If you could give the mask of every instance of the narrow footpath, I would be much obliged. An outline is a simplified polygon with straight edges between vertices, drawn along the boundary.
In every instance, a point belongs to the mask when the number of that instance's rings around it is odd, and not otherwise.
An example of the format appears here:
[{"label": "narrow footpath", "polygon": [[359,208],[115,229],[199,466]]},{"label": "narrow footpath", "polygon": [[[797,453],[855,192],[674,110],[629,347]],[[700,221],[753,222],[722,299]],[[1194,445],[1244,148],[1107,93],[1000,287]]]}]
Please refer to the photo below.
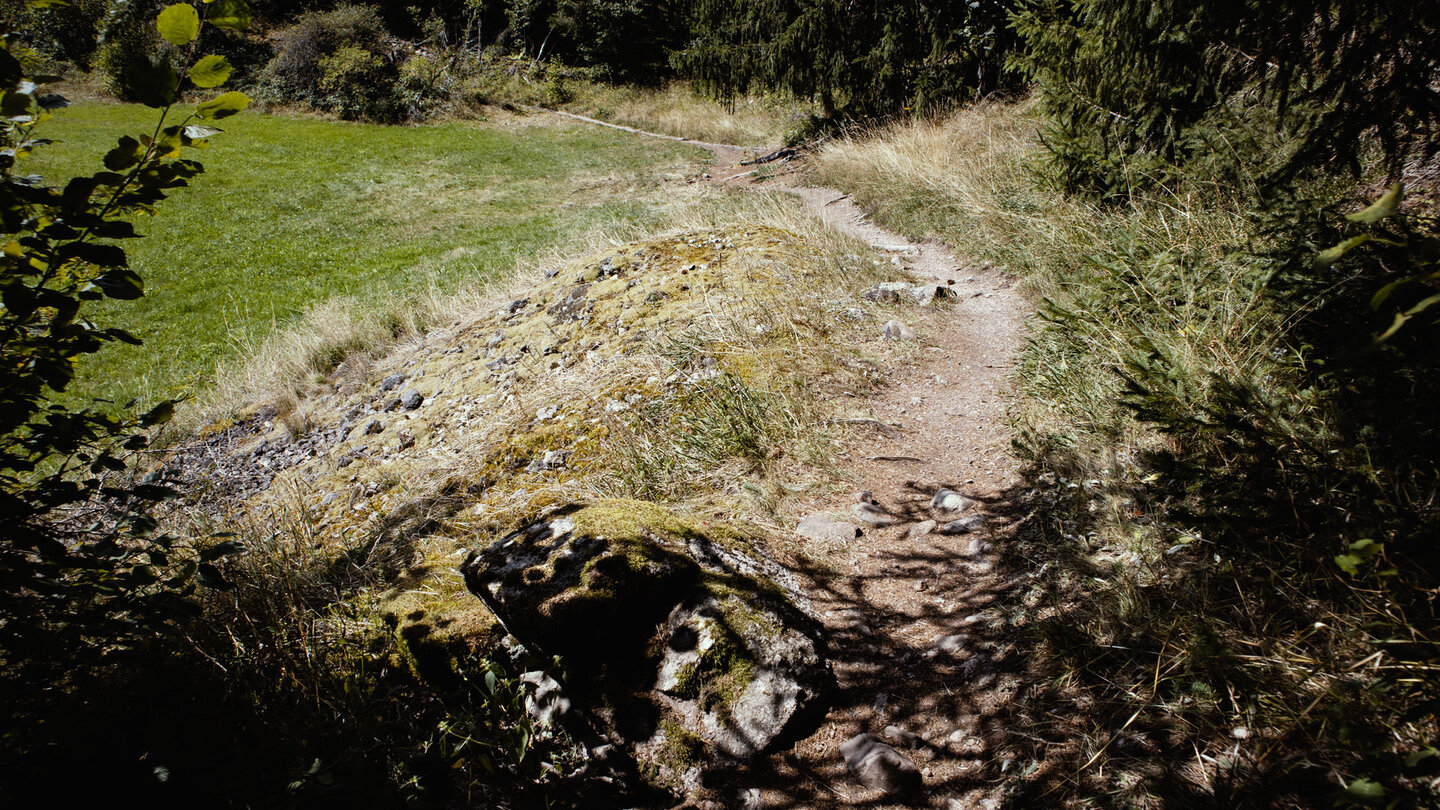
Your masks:
[{"label": "narrow footpath", "polygon": [[[590,123],[704,147],[716,155],[709,182],[792,193],[827,226],[873,245],[916,280],[953,290],[955,300],[927,309],[913,328],[925,348],[912,363],[894,368],[882,390],[852,406],[858,416],[841,461],[856,483],[851,497],[813,503],[811,512],[863,527],[858,538],[826,548],[830,568],[806,572],[815,606],[826,626],[841,694],[817,732],[735,776],[725,803],[748,808],[903,807],[996,808],[1005,782],[1029,768],[1009,746],[1019,722],[1015,699],[1024,682],[1025,660],[1009,641],[1001,609],[1015,575],[1002,569],[997,548],[1012,536],[1020,515],[1008,506],[1020,481],[1004,418],[1011,395],[1006,381],[1022,342],[1024,318],[1033,310],[1010,278],[993,269],[969,265],[938,242],[918,243],[878,226],[842,191],[803,185],[803,174],[775,161],[763,173],[750,169],[765,150],[705,143],[623,127],[567,113],[555,113]],[[914,763],[924,782],[920,793],[896,798],[848,773],[840,745],[862,732],[886,741]]]}]

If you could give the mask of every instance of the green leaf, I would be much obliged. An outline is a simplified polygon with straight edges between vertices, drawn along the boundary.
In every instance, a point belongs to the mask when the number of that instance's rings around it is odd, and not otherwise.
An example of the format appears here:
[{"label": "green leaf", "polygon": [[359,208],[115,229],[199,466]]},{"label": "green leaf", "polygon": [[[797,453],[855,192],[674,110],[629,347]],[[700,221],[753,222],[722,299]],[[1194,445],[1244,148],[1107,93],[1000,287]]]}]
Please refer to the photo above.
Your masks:
[{"label": "green leaf", "polygon": [[217,543],[201,552],[201,559],[206,562],[212,561],[223,557],[241,553],[246,550],[245,545],[238,541],[230,540]]},{"label": "green leaf", "polygon": [[1362,234],[1344,241],[1318,254],[1312,264],[1318,269],[1328,268],[1338,261],[1350,250],[1368,241],[1371,237]]},{"label": "green leaf", "polygon": [[0,115],[10,118],[26,115],[34,99],[30,94],[16,90],[6,92],[0,99]]},{"label": "green leaf", "polygon": [[1406,317],[1412,317],[1424,311],[1437,303],[1440,303],[1440,294],[1436,294],[1428,297],[1417,303],[1405,312]]},{"label": "green leaf", "polygon": [[129,264],[124,250],[114,245],[106,245],[84,242],[72,242],[61,247],[56,254],[58,258],[63,260],[76,259],[101,267],[124,268]]},{"label": "green leaf", "polygon": [[1388,299],[1395,289],[1411,281],[1410,277],[1385,284],[1372,296],[1370,303],[1371,310],[1377,310],[1383,302]]},{"label": "green leaf", "polygon": [[1351,798],[1361,803],[1370,804],[1378,803],[1384,799],[1386,792],[1384,788],[1380,783],[1367,779],[1355,779],[1346,788],[1346,794]]},{"label": "green leaf", "polygon": [[244,0],[204,0],[208,5],[206,21],[213,26],[235,30],[244,30],[249,27],[251,20],[251,12]]},{"label": "green leaf", "polygon": [[219,120],[238,113],[246,108],[250,102],[250,98],[241,92],[231,91],[199,105],[196,109],[196,116],[202,119],[207,119]]},{"label": "green leaf", "polygon": [[8,49],[0,48],[0,87],[9,88],[19,82],[24,75],[24,71],[22,67]]},{"label": "green leaf", "polygon": [[183,142],[182,137],[182,128],[179,124],[164,128],[159,134],[159,137],[152,141],[153,151],[152,158],[161,160],[179,157],[182,151]]},{"label": "green leaf", "polygon": [[165,40],[176,46],[184,46],[198,37],[200,26],[200,17],[198,11],[189,3],[179,3],[167,7],[158,14],[156,20],[156,28]]},{"label": "green leaf", "polygon": [[193,141],[210,137],[223,132],[223,130],[216,128],[198,125],[185,125],[183,132],[185,137]]},{"label": "green leaf", "polygon": [[1349,547],[1350,551],[1365,556],[1370,556],[1376,553],[1383,548],[1383,544],[1377,544],[1372,538],[1366,538],[1351,543]]},{"label": "green leaf", "polygon": [[199,582],[202,586],[217,590],[230,590],[234,588],[234,584],[225,579],[222,573],[216,567],[209,563],[201,563],[198,567]]},{"label": "green leaf", "polygon": [[175,102],[178,81],[178,77],[173,67],[167,59],[153,56],[132,61],[125,72],[125,85],[133,97],[142,104],[154,108],[168,107]]},{"label": "green leaf", "polygon": [[214,55],[209,55],[202,58],[191,67],[189,74],[189,78],[196,87],[209,89],[225,84],[234,69],[224,56]]},{"label": "green leaf", "polygon": [[22,319],[27,317],[37,308],[37,297],[31,288],[22,283],[17,283],[6,286],[0,293],[0,302],[12,316]]},{"label": "green leaf", "polygon": [[1398,208],[1403,199],[1403,185],[1398,183],[1393,186],[1377,201],[1363,210],[1345,217],[1355,223],[1372,224],[1393,214]]},{"label": "green leaf", "polygon": [[95,459],[90,468],[92,472],[99,473],[106,470],[110,471],[123,472],[126,468],[125,462],[108,454]]},{"label": "green leaf", "polygon": [[119,139],[117,147],[109,151],[104,157],[104,166],[113,171],[122,171],[136,164],[143,155],[144,150],[139,141],[129,136],[125,136]]},{"label": "green leaf", "polygon": [[1350,544],[1348,553],[1336,556],[1334,560],[1337,566],[1347,574],[1354,575],[1359,574],[1359,566],[1382,551],[1384,546],[1370,538],[1366,538]]},{"label": "green leaf", "polygon": [[1408,319],[1403,313],[1396,313],[1390,326],[1382,333],[1373,338],[1372,343],[1377,344],[1383,343],[1399,331]]},{"label": "green leaf", "polygon": [[175,401],[165,400],[158,404],[141,417],[141,427],[148,427],[159,424],[164,424],[168,422],[173,418]]},{"label": "green leaf", "polygon": [[1405,758],[1405,768],[1414,768],[1426,759],[1440,755],[1440,751],[1432,747],[1428,747],[1413,752]]},{"label": "green leaf", "polygon": [[138,238],[139,234],[135,230],[133,224],[125,220],[107,220],[93,226],[92,233],[98,237],[108,239]]},{"label": "green leaf", "polygon": [[100,288],[109,297],[122,300],[133,300],[142,297],[144,293],[143,281],[135,272],[126,268],[121,268],[106,273],[96,278],[93,283]]},{"label": "green leaf", "polygon": [[170,587],[174,588],[179,587],[187,583],[195,574],[197,570],[197,562],[187,559],[181,562],[176,573],[166,584]]}]

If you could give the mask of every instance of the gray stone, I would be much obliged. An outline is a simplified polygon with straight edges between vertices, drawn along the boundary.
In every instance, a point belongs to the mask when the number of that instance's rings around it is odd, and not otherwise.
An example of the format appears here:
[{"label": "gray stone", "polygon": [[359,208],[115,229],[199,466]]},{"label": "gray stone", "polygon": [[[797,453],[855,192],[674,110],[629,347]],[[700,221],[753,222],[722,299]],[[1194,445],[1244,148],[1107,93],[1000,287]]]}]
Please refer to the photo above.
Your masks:
[{"label": "gray stone", "polygon": [[[541,656],[562,655],[573,671],[587,674],[567,685],[568,698],[632,751],[653,783],[681,793],[705,770],[748,760],[785,740],[803,737],[823,718],[834,683],[818,624],[806,612],[808,603],[793,576],[741,538],[728,532],[723,543],[709,540],[706,531],[657,506],[637,501],[604,501],[584,507],[565,506],[468,556],[461,568],[468,589],[483,600],[508,631]],[[676,748],[688,752],[677,761]]]},{"label": "gray stone", "polygon": [[371,419],[362,430],[365,435],[372,435],[380,433],[384,431],[386,426],[384,422],[378,419]]},{"label": "gray stone", "polygon": [[895,745],[913,749],[919,749],[928,746],[927,742],[919,735],[909,731],[897,725],[887,725],[883,731],[885,738]]},{"label": "gray stone", "polygon": [[965,634],[953,634],[942,636],[936,639],[933,649],[941,653],[949,655],[955,655],[963,651],[965,645],[969,640],[969,636]]},{"label": "gray stone", "polygon": [[547,310],[550,315],[558,322],[576,320],[584,316],[591,309],[587,300],[590,283],[584,283],[571,288],[569,292]]},{"label": "gray stone", "polygon": [[424,401],[424,396],[414,389],[407,389],[401,392],[400,399],[400,404],[403,409],[408,411],[418,409]]},{"label": "gray stone", "polygon": [[870,525],[880,528],[892,526],[898,523],[898,519],[879,506],[868,503],[857,503],[852,505],[851,512],[856,518]]},{"label": "gray stone", "polygon": [[912,525],[907,532],[907,537],[914,538],[927,535],[935,531],[938,525],[936,521],[932,520],[926,520]]},{"label": "gray stone", "polygon": [[939,527],[938,532],[944,534],[953,535],[970,533],[978,530],[984,526],[984,518],[979,515],[972,515],[963,518],[947,522]]},{"label": "gray stone", "polygon": [[957,513],[969,508],[975,504],[974,500],[958,492],[948,489],[941,489],[936,492],[931,501],[931,509],[943,513]]},{"label": "gray stone", "polygon": [[892,320],[885,323],[882,334],[886,339],[895,340],[915,340],[916,334],[909,326],[898,320]]},{"label": "gray stone", "polygon": [[830,541],[842,543],[849,543],[855,539],[859,533],[858,528],[849,522],[835,520],[823,514],[815,513],[803,518],[795,529],[796,533],[807,538],[820,541]]},{"label": "gray stone", "polygon": [[871,301],[879,303],[893,303],[899,301],[899,291],[891,289],[885,289],[883,285],[876,285],[862,293],[862,298]]},{"label": "gray stone", "polygon": [[900,794],[918,790],[922,782],[920,774],[913,762],[893,747],[881,741],[873,735],[861,733],[841,745],[841,754],[848,770],[864,785],[882,790],[888,794]]},{"label": "gray stone", "polygon": [[571,453],[567,450],[559,451],[546,451],[542,458],[534,460],[527,468],[529,472],[539,472],[564,468]]},{"label": "gray stone", "polygon": [[531,684],[532,688],[525,696],[525,711],[536,724],[542,727],[550,727],[558,717],[562,717],[570,712],[572,707],[571,701],[565,697],[560,683],[544,671],[537,670],[521,673],[519,680],[523,683]]},{"label": "gray stone", "polygon": [[941,285],[928,284],[910,287],[905,291],[916,303],[922,306],[927,306],[938,298],[956,298],[957,296],[952,288]]},{"label": "gray stone", "polygon": [[558,412],[558,407],[553,405],[547,405],[538,409],[536,413],[536,419],[540,421],[545,421],[554,418]]},{"label": "gray stone", "polygon": [[406,378],[405,374],[396,373],[398,374],[392,374],[384,378],[381,382],[378,390],[381,392],[388,392],[402,383]]}]

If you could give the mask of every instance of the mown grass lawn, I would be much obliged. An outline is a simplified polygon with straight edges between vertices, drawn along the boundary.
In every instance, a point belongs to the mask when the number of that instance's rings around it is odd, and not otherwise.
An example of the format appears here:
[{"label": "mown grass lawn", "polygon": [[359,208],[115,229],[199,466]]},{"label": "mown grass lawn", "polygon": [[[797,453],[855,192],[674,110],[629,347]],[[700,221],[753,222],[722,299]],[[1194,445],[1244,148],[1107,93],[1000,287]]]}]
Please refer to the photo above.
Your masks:
[{"label": "mown grass lawn", "polygon": [[[207,171],[136,225],[148,237],[126,244],[132,266],[145,278],[146,296],[135,302],[108,302],[90,313],[97,323],[125,327],[145,341],[144,347],[113,346],[86,361],[74,390],[79,395],[115,398],[171,396],[203,380],[240,345],[253,341],[330,296],[394,296],[434,286],[444,290],[495,276],[523,260],[556,248],[594,228],[646,221],[666,193],[662,180],[691,171],[704,154],[692,147],[646,140],[599,127],[538,125],[505,127],[466,122],[413,127],[389,127],[247,113],[222,122],[225,132],[195,154]],[[42,134],[62,141],[37,151],[26,167],[53,184],[100,169],[99,157],[122,135],[150,131],[156,112],[139,106],[87,103],[61,110]]]}]

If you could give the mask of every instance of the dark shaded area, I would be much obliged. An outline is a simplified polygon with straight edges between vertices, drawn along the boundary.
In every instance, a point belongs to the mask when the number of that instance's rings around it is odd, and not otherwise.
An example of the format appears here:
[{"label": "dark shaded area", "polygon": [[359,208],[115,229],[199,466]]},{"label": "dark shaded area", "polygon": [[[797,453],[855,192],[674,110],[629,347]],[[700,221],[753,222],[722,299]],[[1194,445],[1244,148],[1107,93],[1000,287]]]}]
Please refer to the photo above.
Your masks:
[{"label": "dark shaded area", "polygon": [[[1042,783],[1067,764],[1052,751],[1031,745],[1051,720],[1025,699],[1038,679],[1052,676],[1025,648],[1014,644],[1015,629],[1007,610],[1027,572],[993,549],[970,555],[958,550],[972,537],[933,535],[931,548],[910,554],[892,549],[875,552],[885,563],[869,576],[801,562],[797,571],[813,584],[810,592],[818,611],[860,617],[847,627],[828,626],[829,654],[840,682],[828,717],[882,738],[888,725],[914,732],[938,725],[964,731],[964,741],[958,743],[941,734],[930,739],[889,740],[922,769],[947,759],[961,762],[960,774],[949,778],[925,777],[919,792],[876,799],[873,804],[931,808],[981,789],[993,796],[996,783],[1012,781],[1033,764],[1021,780]],[[782,751],[731,774],[717,774],[707,786],[740,804],[739,796],[747,789],[761,788],[776,808],[812,808],[849,804],[871,794],[841,769],[838,752],[821,764],[793,751]],[[981,503],[989,527],[983,535],[999,546],[1031,519],[1029,506],[1008,493]],[[897,610],[875,592],[897,578],[929,580],[927,598],[908,611]],[[953,648],[937,649],[933,639],[906,638],[900,632],[926,620],[965,638]],[[911,486],[913,494],[926,496],[924,501],[890,507],[904,521],[917,522],[931,517],[924,507],[934,490]],[[936,567],[951,573],[936,577]]]}]

